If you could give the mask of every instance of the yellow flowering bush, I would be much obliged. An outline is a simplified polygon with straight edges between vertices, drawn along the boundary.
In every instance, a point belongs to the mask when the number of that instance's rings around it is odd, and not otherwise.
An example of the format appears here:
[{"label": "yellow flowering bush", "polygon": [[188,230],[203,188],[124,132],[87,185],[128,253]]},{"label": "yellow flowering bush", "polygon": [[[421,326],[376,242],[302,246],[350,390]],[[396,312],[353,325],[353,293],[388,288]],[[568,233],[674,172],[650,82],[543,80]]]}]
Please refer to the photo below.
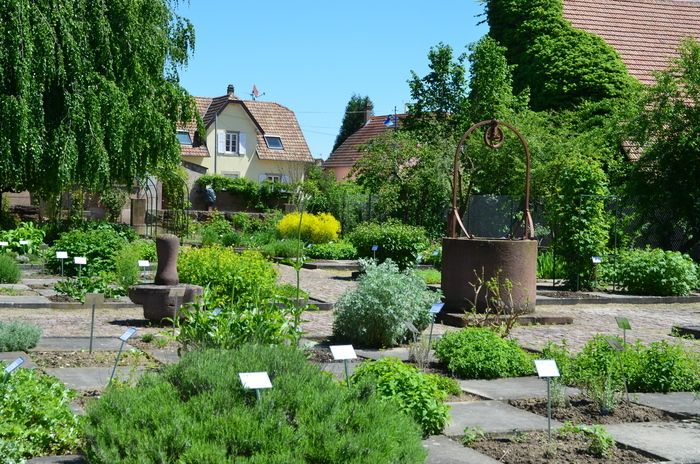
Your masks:
[{"label": "yellow flowering bush", "polygon": [[[302,213],[301,222],[301,240],[308,243],[320,244],[338,240],[341,229],[341,223],[329,213],[312,214],[310,213]],[[296,238],[298,232],[300,217],[300,212],[294,212],[286,215],[278,222],[277,229],[280,235],[284,238]]]}]

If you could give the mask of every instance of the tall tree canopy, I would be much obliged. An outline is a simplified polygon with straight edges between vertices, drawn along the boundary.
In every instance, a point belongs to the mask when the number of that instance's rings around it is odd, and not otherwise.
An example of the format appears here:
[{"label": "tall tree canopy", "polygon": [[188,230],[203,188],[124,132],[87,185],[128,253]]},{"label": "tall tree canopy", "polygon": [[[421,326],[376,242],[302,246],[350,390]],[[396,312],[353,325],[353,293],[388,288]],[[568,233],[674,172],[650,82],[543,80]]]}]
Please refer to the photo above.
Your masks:
[{"label": "tall tree canopy", "polygon": [[176,163],[179,158],[179,148],[175,135],[177,121],[191,120],[195,114],[193,101],[178,83],[178,69],[186,64],[194,45],[194,29],[188,21],[173,12],[178,0],[0,0],[0,156],[0,190],[30,190],[42,196],[54,195],[73,185],[96,189],[115,183],[130,184],[134,178],[152,170],[162,163]]},{"label": "tall tree canopy", "polygon": [[363,97],[354,93],[346,105],[345,112],[339,133],[336,138],[332,151],[335,151],[348,137],[354,133],[364,125],[366,121],[366,117],[373,115],[373,103],[367,95]]},{"label": "tall tree canopy", "polygon": [[632,138],[643,153],[635,165],[629,189],[635,203],[653,227],[650,233],[655,233],[665,246],[670,247],[671,243],[664,243],[664,239],[671,238],[670,230],[683,230],[686,241],[680,248],[686,252],[700,241],[700,43],[689,38],[681,46],[679,56],[668,70],[657,74],[655,85],[646,91],[646,97],[642,99],[636,117],[630,124]]},{"label": "tall tree canopy", "polygon": [[531,94],[531,107],[536,110],[571,108],[585,100],[596,101],[624,97],[637,83],[628,73],[624,64],[615,50],[597,35],[575,28],[563,16],[563,0],[485,0],[487,17],[491,36],[507,49],[507,57],[510,64],[516,65],[513,76],[516,93],[529,87]]}]

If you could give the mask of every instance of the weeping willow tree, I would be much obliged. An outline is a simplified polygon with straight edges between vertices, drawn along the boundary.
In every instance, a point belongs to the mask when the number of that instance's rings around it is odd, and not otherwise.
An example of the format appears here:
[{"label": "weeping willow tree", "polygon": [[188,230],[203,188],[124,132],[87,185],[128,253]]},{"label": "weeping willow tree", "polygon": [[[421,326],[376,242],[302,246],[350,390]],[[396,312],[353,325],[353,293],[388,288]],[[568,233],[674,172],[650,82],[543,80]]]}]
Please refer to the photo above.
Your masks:
[{"label": "weeping willow tree", "polygon": [[185,66],[194,46],[194,30],[190,22],[174,13],[178,0],[0,0],[0,191],[30,190],[42,198],[50,198],[76,185],[90,191],[99,191],[113,184],[132,185],[134,179],[165,165],[176,165],[179,160],[179,146],[175,137],[177,121],[190,121],[196,112],[193,100],[179,84],[178,70]]}]

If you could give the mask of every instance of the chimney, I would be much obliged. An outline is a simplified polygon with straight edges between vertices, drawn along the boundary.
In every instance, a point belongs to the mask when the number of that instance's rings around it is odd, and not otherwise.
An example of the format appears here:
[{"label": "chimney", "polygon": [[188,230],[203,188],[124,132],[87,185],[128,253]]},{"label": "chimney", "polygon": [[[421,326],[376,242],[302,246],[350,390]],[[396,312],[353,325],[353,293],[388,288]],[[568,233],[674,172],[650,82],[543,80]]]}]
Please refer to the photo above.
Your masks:
[{"label": "chimney", "polygon": [[364,123],[367,124],[371,118],[372,117],[373,107],[371,104],[367,103],[365,104],[364,113]]},{"label": "chimney", "polygon": [[227,94],[230,98],[231,97],[234,95],[234,86],[231,84],[230,83],[227,87]]}]

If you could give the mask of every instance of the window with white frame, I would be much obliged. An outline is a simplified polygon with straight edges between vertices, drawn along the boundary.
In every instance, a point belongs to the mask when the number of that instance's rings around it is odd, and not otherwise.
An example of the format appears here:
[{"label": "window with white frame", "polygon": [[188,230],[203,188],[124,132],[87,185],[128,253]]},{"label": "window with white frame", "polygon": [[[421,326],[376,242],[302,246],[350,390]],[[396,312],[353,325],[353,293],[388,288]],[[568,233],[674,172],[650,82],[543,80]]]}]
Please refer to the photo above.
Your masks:
[{"label": "window with white frame", "polygon": [[238,153],[239,133],[231,131],[226,131],[225,136],[225,145],[224,153],[232,153],[234,154]]},{"label": "window with white frame", "polygon": [[266,174],[266,180],[273,182],[281,182],[282,180],[282,175],[280,174]]}]

